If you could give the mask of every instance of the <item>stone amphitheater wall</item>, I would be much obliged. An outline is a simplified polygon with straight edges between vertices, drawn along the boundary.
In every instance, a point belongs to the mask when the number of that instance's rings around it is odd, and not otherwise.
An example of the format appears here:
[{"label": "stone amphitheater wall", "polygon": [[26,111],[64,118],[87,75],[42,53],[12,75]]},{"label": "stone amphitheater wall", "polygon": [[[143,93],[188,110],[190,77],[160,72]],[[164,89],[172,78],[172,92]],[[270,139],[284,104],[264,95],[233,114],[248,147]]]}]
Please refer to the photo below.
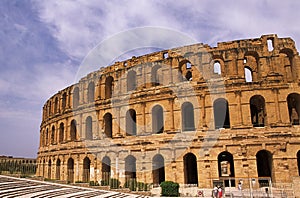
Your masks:
[{"label": "stone amphitheater wall", "polygon": [[[118,178],[123,185],[129,177],[148,183],[159,183],[164,180],[170,180],[185,184],[196,184],[201,187],[211,187],[213,180],[233,178],[262,177],[272,178],[272,182],[292,183],[293,177],[299,176],[300,155],[299,124],[300,106],[299,71],[300,67],[299,56],[292,38],[279,38],[275,35],[264,35],[259,38],[218,43],[216,47],[201,44],[197,44],[166,50],[132,58],[95,71],[82,78],[79,82],[60,91],[49,99],[44,106],[40,134],[40,145],[38,153],[38,166],[37,175],[53,179],[66,180],[70,182],[81,181],[102,181],[107,170],[110,178]],[[105,164],[107,159],[111,160],[106,167]]]}]

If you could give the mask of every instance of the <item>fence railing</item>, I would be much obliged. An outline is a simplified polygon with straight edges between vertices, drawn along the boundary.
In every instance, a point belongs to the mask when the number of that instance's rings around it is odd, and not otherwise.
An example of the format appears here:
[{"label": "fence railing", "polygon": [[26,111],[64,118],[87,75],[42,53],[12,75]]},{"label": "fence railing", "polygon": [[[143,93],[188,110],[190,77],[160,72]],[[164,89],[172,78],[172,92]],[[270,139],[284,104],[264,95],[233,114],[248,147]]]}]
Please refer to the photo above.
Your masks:
[{"label": "fence railing", "polygon": [[281,184],[272,183],[272,182],[271,178],[267,177],[258,177],[256,178],[226,178],[220,179],[220,178],[212,180],[212,187],[217,186],[222,187],[225,197],[247,197],[251,198],[256,197],[274,197],[279,198],[294,197],[294,193],[292,184],[285,185]]}]

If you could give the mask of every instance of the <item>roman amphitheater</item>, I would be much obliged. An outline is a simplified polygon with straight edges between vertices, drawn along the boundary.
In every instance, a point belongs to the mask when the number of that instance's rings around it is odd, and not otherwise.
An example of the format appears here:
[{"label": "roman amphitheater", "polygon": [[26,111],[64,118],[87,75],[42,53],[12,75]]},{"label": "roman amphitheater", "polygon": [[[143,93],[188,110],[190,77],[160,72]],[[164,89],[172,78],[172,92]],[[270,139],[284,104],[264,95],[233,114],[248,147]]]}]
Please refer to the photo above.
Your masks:
[{"label": "roman amphitheater", "polygon": [[139,182],[158,184],[164,181],[174,181],[180,184],[193,185],[203,188],[211,188],[214,182],[222,182],[226,186],[237,186],[238,181],[248,182],[247,178],[251,178],[251,182],[294,183],[299,180],[300,168],[300,127],[299,123],[300,107],[300,60],[294,41],[290,38],[280,38],[276,35],[264,35],[259,38],[217,43],[216,48],[203,44],[197,44],[160,51],[118,62],[87,75],[77,83],[61,90],[47,101],[43,108],[43,115],[40,131],[40,143],[37,162],[37,175],[46,178],[73,182],[105,181],[109,178],[116,178],[123,184],[130,179],[135,179]]}]

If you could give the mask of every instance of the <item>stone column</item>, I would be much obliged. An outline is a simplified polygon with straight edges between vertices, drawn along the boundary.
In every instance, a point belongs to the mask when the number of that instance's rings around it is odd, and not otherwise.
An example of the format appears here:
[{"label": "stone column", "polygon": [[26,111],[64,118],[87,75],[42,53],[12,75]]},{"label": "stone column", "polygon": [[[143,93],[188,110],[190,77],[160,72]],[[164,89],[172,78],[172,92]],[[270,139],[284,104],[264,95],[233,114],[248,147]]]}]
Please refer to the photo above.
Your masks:
[{"label": "stone column", "polygon": [[206,116],[205,101],[205,94],[201,94],[200,97],[201,110],[200,121],[201,122],[203,127],[207,127],[206,120]]},{"label": "stone column", "polygon": [[279,91],[276,87],[275,89],[272,89],[272,91],[275,95],[274,99],[275,105],[275,109],[276,115],[275,113],[277,123],[282,123],[281,115],[280,110],[278,98]]},{"label": "stone column", "polygon": [[241,104],[241,91],[239,90],[234,92],[237,99],[237,115],[238,121],[237,119],[238,125],[244,125],[243,122],[243,116]]},{"label": "stone column", "polygon": [[79,170],[82,170],[82,163],[80,161],[80,155],[78,154],[75,159],[74,166],[74,170],[75,168],[74,173],[75,171],[74,178],[74,182],[79,181],[81,181],[80,173],[81,171]]},{"label": "stone column", "polygon": [[170,129],[172,133],[175,129],[174,128],[175,123],[174,122],[174,98],[170,98],[169,101],[170,106],[171,110],[170,108],[171,123],[171,126]]},{"label": "stone column", "polygon": [[145,106],[146,108],[146,103],[144,102],[141,103],[142,109],[142,119],[143,123],[142,121],[143,129],[143,133],[146,133],[147,128],[146,127],[146,117],[145,108],[146,110]]}]

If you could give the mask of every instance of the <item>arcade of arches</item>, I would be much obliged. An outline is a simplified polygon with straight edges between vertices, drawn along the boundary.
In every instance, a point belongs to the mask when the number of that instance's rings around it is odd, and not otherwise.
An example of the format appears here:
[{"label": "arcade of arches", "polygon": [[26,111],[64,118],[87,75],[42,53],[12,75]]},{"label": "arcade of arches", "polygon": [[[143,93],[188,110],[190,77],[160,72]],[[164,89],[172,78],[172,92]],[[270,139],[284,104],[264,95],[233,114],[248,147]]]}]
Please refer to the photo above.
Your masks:
[{"label": "arcade of arches", "polygon": [[[182,184],[195,184],[201,187],[210,187],[213,179],[223,179],[226,185],[235,185],[233,178],[258,177],[271,178],[272,182],[290,183],[300,175],[300,118],[300,60],[293,40],[289,38],[279,38],[275,35],[265,35],[260,38],[220,43],[213,48],[206,45],[198,44],[161,51],[119,62],[85,76],[77,83],[60,91],[49,99],[43,107],[43,119],[41,125],[37,175],[53,179],[64,180],[72,183],[78,181],[106,181],[110,178],[118,178],[122,184],[131,179],[147,183],[159,184],[167,179]],[[268,49],[267,40],[273,40],[272,50]]]}]

